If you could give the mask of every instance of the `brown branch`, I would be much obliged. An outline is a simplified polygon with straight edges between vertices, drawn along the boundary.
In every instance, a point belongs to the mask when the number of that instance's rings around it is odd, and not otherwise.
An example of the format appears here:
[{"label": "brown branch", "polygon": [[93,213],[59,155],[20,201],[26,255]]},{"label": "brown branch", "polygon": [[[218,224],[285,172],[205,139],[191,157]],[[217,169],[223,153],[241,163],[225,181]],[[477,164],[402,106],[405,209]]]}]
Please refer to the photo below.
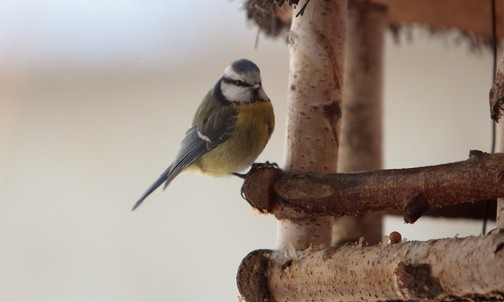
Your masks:
[{"label": "brown branch", "polygon": [[477,300],[504,299],[504,233],[496,233],[485,236],[436,240],[421,242],[403,242],[395,244],[377,245],[366,247],[356,244],[333,247],[319,251],[292,251],[288,254],[284,251],[259,250],[251,252],[242,262],[238,272],[237,281],[240,292],[246,301],[377,301],[392,300],[456,300],[462,298]]},{"label": "brown branch", "polygon": [[385,210],[403,210],[405,222],[413,223],[428,210],[448,205],[477,200],[504,197],[504,154],[487,154],[480,151],[471,151],[468,160],[459,162],[433,166],[415,168],[384,170],[356,173],[318,174],[301,174],[289,173],[270,166],[264,167],[256,164],[248,174],[242,188],[245,197],[250,204],[261,212],[274,214],[278,219],[297,219],[324,216],[356,215],[361,213]]}]

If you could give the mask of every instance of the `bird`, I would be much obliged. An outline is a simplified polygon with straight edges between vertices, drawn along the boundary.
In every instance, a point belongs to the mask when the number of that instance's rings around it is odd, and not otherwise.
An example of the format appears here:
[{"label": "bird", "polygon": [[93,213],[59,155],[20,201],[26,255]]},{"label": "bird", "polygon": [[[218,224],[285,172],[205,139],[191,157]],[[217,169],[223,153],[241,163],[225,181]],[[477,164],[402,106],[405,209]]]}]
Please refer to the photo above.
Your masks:
[{"label": "bird", "polygon": [[163,191],[181,171],[195,170],[213,176],[235,175],[243,176],[240,172],[253,164],[266,145],[274,129],[275,121],[273,107],[262,86],[260,71],[257,65],[248,59],[238,59],[225,68],[224,73],[202,100],[194,115],[191,126],[187,131],[173,162],[144,193],[133,206],[132,210],[136,209],[150,194],[164,183]]}]

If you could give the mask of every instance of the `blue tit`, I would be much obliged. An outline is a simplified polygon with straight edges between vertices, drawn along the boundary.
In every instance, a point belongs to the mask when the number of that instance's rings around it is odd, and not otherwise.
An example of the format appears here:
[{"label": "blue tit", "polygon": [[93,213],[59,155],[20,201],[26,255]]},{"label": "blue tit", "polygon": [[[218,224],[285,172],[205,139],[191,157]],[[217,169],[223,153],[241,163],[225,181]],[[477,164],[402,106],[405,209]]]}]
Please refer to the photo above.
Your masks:
[{"label": "blue tit", "polygon": [[179,173],[185,170],[196,170],[209,175],[218,176],[236,174],[251,165],[264,148],[274,129],[274,116],[272,104],[263,89],[261,82],[260,71],[256,64],[246,59],[241,59],[231,63],[224,71],[223,75],[203,99],[194,116],[191,127],[187,131],[174,161],[147,190],[135,204],[133,210],[137,208],[144,200],[150,194],[162,184],[165,189]]}]

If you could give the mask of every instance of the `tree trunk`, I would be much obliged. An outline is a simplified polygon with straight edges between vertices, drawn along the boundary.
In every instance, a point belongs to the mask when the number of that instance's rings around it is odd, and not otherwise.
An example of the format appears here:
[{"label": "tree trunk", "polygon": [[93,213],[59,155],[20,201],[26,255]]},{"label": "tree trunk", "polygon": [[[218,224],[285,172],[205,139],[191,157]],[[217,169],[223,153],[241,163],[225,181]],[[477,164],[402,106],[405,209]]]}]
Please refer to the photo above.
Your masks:
[{"label": "tree trunk", "polygon": [[[351,172],[377,170],[382,168],[382,106],[384,29],[386,25],[386,10],[385,6],[369,2],[351,1],[349,5],[348,18],[348,32],[346,40],[344,94],[341,134],[341,142],[339,148],[339,155],[338,172]],[[332,238],[334,245],[340,242],[357,241],[362,237],[368,244],[376,244],[382,240],[382,223],[383,213],[377,212],[354,216],[335,217]]]},{"label": "tree trunk", "polygon": [[[303,13],[293,19],[288,39],[290,54],[290,68],[288,98],[288,114],[285,168],[289,171],[296,172],[336,173],[337,165],[343,79],[343,57],[346,22],[347,0],[326,1],[322,0],[311,0],[304,6],[299,4],[293,12],[294,16],[304,9]],[[319,217],[310,219],[284,220],[278,222],[278,247],[285,250],[292,244],[295,249],[305,249],[311,246],[327,247],[331,242],[332,217]]]}]

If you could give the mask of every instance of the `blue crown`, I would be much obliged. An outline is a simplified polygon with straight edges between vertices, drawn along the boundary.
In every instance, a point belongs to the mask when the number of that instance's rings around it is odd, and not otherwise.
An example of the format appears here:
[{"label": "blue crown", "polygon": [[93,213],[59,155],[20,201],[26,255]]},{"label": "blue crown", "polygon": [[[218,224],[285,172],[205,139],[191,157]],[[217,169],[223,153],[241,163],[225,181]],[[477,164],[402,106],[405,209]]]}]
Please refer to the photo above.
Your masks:
[{"label": "blue crown", "polygon": [[238,73],[260,73],[259,69],[257,65],[251,61],[246,59],[241,59],[234,61],[231,65],[233,70]]}]

